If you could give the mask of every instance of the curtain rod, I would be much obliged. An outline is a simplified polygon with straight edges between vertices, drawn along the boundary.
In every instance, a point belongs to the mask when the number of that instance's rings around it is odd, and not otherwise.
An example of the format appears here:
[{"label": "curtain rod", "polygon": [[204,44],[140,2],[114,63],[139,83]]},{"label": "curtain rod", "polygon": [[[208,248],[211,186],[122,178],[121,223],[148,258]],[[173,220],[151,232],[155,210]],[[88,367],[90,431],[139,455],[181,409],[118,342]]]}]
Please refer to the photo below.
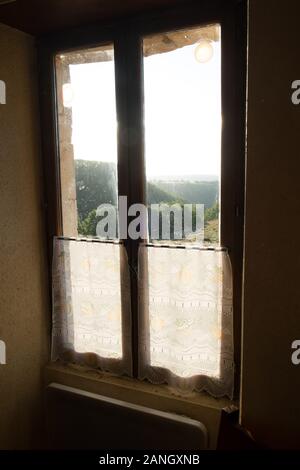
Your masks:
[{"label": "curtain rod", "polygon": [[72,241],[81,242],[90,242],[94,243],[111,244],[119,245],[123,244],[123,241],[117,240],[103,240],[95,238],[73,237],[55,236],[54,238],[58,240]]},{"label": "curtain rod", "polygon": [[203,246],[187,245],[180,245],[164,244],[160,244],[162,245],[156,244],[147,243],[141,245],[145,247],[162,248],[185,249],[195,250],[202,251],[212,251],[229,252],[228,248],[224,247]]},{"label": "curtain rod", "polygon": [[[203,251],[229,252],[229,249],[225,247],[202,246],[188,245],[158,244],[146,243],[140,242],[140,247],[159,248],[185,249]],[[58,236],[54,239],[81,242],[87,242],[107,244],[123,245],[125,241],[121,240],[103,240],[95,238],[86,238],[82,237],[78,238],[74,237],[68,237]]]}]

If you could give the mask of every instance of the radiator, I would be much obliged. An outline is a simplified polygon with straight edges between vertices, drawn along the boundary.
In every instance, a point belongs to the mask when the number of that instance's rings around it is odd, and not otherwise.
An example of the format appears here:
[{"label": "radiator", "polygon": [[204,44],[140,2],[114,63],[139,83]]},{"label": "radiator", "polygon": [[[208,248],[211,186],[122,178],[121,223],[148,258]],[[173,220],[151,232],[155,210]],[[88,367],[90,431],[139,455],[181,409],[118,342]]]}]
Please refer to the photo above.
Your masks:
[{"label": "radiator", "polygon": [[114,399],[59,384],[53,383],[46,388],[46,409],[47,431],[49,447],[54,449],[135,450],[147,449],[158,450],[202,450],[207,448],[207,432],[205,426],[200,422],[190,418],[172,413],[164,412]]}]

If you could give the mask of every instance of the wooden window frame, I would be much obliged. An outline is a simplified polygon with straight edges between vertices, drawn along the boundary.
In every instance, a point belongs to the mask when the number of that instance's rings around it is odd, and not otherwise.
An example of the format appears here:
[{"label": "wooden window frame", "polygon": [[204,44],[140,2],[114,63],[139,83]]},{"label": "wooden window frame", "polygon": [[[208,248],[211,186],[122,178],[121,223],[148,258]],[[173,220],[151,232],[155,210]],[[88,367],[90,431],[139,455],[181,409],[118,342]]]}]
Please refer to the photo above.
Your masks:
[{"label": "wooden window frame", "polygon": [[[228,248],[233,270],[234,344],[236,372],[235,395],[239,389],[241,345],[241,318],[243,250],[244,204],[246,82],[246,34],[247,0],[200,0],[186,3],[182,6],[165,8],[159,11],[128,18],[114,22],[74,29],[41,37],[38,43],[38,49],[40,80],[40,105],[42,136],[42,149],[45,185],[45,205],[47,229],[49,272],[51,280],[52,249],[53,237],[62,235],[62,209],[60,193],[60,173],[58,139],[58,125],[56,113],[56,92],[54,59],[56,54],[83,48],[89,48],[110,43],[114,43],[116,100],[118,121],[118,175],[119,195],[128,195],[128,204],[145,202],[145,179],[143,109],[143,61],[142,38],[148,35],[216,23],[221,24],[222,64],[222,115],[223,119],[222,138],[221,195],[221,244]],[[137,307],[138,290],[136,273],[139,241],[128,240],[125,241],[131,268],[133,377],[138,377],[138,316]]]}]

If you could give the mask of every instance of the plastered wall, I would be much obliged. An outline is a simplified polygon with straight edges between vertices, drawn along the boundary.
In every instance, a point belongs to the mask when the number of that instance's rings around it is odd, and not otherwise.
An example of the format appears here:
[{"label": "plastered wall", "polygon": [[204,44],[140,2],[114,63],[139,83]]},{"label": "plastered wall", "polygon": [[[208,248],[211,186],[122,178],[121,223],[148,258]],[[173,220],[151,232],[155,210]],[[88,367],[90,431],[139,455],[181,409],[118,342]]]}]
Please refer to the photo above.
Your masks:
[{"label": "plastered wall", "polygon": [[300,57],[299,34],[300,2],[296,0],[281,1],[275,0],[250,0],[249,33],[249,66],[248,141],[246,203],[244,310],[243,329],[242,424],[248,428],[259,442],[268,447],[300,447],[300,368],[291,364],[291,344],[294,339],[300,339],[300,260],[299,237],[300,195],[300,106],[294,106],[291,102],[291,82],[300,78]]},{"label": "plastered wall", "polygon": [[[300,108],[291,104],[291,82],[300,78],[300,60],[299,33],[300,1],[292,0],[283,3],[277,0],[250,0],[249,23],[249,77],[247,174],[244,290],[241,422],[265,447],[300,447],[300,368],[291,364],[291,344],[294,339],[300,339],[300,257],[298,237],[300,206],[299,186],[300,164],[299,140],[300,130]],[[49,313],[45,258],[40,159],[35,54],[33,39],[19,32],[0,25],[0,79],[7,82],[7,104],[0,107],[0,339],[7,343],[7,366],[0,366],[0,448],[26,448],[42,445],[42,370],[48,359]]]},{"label": "plastered wall", "polygon": [[43,213],[42,208],[42,182],[39,141],[39,123],[37,93],[37,73],[35,57],[35,46],[32,38],[22,33],[0,24],[0,79],[6,82],[6,105],[0,105],[0,340],[5,341],[7,350],[7,365],[0,365],[0,448],[4,449],[36,447],[43,444],[42,421],[42,369],[48,358],[48,344],[49,314],[45,257]]}]

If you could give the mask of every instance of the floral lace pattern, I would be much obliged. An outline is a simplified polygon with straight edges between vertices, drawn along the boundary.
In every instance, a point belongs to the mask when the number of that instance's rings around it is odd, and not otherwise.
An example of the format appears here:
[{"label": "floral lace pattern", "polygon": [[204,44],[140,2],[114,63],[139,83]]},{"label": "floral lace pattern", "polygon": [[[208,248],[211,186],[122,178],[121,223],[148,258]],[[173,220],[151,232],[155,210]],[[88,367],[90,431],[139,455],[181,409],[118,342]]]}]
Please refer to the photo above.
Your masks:
[{"label": "floral lace pattern", "polygon": [[[204,390],[216,397],[233,396],[234,372],[233,347],[232,275],[229,255],[226,251],[151,247],[142,246],[139,253],[139,378],[157,384],[166,383],[181,393]],[[53,274],[53,305],[52,360],[62,360],[121,374],[132,376],[131,337],[130,284],[128,264],[125,247],[119,244],[55,238],[54,243]]]},{"label": "floral lace pattern", "polygon": [[117,244],[77,240],[55,239],[54,244],[53,281],[53,319],[52,342],[52,359],[72,360],[83,364],[94,365],[103,369],[131,374],[131,364],[130,351],[131,347],[130,330],[130,294],[127,264],[124,246]]},{"label": "floral lace pattern", "polygon": [[169,248],[161,247],[143,247],[140,251],[140,313],[139,322],[140,378],[149,380],[154,383],[167,383],[184,391],[205,390],[215,396],[232,396],[234,375],[233,354],[232,283],[231,267],[228,255],[225,251]]}]

